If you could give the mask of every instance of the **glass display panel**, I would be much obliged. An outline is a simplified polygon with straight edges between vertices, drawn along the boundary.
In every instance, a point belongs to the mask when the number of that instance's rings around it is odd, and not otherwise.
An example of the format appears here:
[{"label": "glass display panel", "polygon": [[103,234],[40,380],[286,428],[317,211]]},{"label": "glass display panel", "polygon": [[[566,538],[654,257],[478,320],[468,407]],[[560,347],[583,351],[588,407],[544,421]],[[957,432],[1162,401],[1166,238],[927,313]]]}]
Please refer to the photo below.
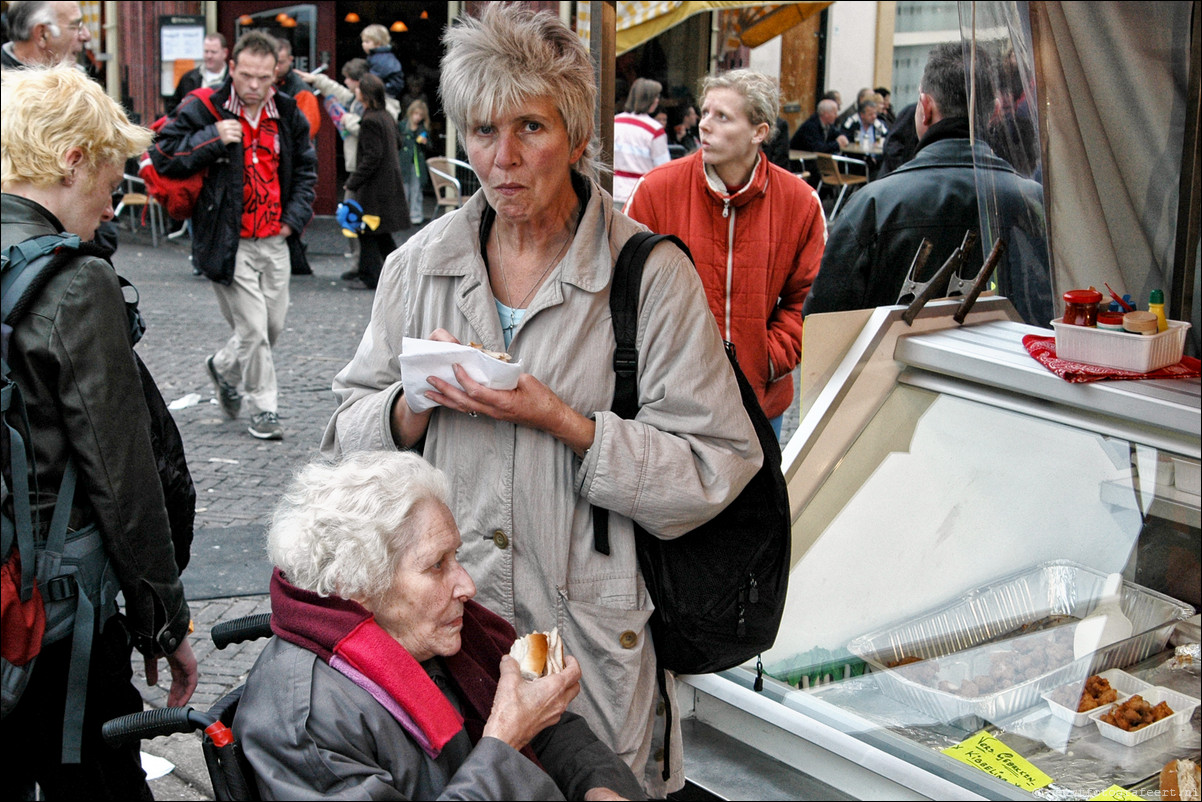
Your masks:
[{"label": "glass display panel", "polygon": [[[1175,670],[1170,635],[1197,605],[1200,525],[1197,461],[976,401],[897,384],[794,524],[793,565],[785,614],[775,647],[761,657],[767,674],[777,680],[768,693],[785,705],[938,771],[945,749],[984,731],[993,734],[1054,780],[1052,788],[1064,798],[1089,798],[1113,784],[1131,787],[1150,781],[1167,760],[1199,751],[1197,668]],[[1048,695],[1079,698],[1089,676],[1106,675],[1124,695],[1143,690],[1150,701],[1166,701],[1181,714],[1162,730],[1132,746],[1103,733],[1102,725],[1075,709],[1055,711]],[[1120,641],[1079,643],[1078,624],[1098,607],[1112,574],[1122,575],[1117,604],[1132,628]]]}]

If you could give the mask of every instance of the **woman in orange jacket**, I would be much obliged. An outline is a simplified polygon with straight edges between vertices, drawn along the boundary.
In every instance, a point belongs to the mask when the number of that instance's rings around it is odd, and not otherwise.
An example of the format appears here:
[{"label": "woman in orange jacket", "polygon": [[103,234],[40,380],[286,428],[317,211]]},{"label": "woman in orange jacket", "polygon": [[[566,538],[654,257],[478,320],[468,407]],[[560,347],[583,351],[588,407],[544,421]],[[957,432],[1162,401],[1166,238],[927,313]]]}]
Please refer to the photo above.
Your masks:
[{"label": "woman in orange jacket", "polygon": [[802,306],[822,260],[826,237],[825,219],[817,195],[809,185],[787,171],[769,163],[759,146],[775,133],[780,91],[773,79],[752,70],[737,70],[703,80],[699,151],[651,170],[638,182],[625,207],[625,213],[658,233],[676,234],[689,246],[722,337],[735,345],[737,358],[779,436],[782,418],[794,395],[792,372],[802,358]]}]

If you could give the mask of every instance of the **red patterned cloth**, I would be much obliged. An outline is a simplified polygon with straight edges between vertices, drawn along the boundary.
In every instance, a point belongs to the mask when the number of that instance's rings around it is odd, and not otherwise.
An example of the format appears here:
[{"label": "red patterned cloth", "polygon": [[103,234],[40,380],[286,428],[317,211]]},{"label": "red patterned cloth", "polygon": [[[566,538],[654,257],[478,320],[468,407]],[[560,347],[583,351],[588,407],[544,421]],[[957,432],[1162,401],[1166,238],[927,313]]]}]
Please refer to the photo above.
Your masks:
[{"label": "red patterned cloth", "polygon": [[1025,335],[1021,341],[1029,354],[1054,374],[1067,381],[1077,383],[1104,380],[1197,378],[1202,375],[1202,363],[1196,358],[1184,356],[1179,363],[1147,373],[1143,373],[1093,365],[1059,359],[1056,354],[1054,336]]}]

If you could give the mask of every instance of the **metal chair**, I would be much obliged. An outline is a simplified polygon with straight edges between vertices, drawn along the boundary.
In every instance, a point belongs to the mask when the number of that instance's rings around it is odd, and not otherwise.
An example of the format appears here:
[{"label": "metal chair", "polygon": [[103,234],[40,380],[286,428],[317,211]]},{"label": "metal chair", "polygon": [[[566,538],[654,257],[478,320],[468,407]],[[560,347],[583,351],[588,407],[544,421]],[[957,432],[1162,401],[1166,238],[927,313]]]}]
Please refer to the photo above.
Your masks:
[{"label": "metal chair", "polygon": [[465,199],[475,193],[480,187],[479,179],[470,163],[456,158],[447,158],[447,162],[452,169],[450,171],[460,182],[462,194]]},{"label": "metal chair", "polygon": [[444,208],[453,210],[459,208],[462,204],[463,195],[461,182],[454,176],[454,167],[450,164],[450,160],[443,157],[428,158],[427,163],[436,200],[436,217]]},{"label": "metal chair", "polygon": [[161,206],[146,190],[145,181],[138,176],[126,173],[123,177],[123,197],[114,210],[114,218],[118,220],[125,209],[130,209],[129,222],[131,232],[137,231],[138,215],[134,210],[141,208],[142,222],[149,221],[153,247],[157,247],[160,234],[166,235],[166,225],[164,212]]},{"label": "metal chair", "polygon": [[829,221],[834,219],[849,189],[868,183],[868,175],[859,175],[842,172],[838,169],[838,163],[864,164],[858,160],[815,152],[814,156],[821,178],[822,185],[841,189],[836,202],[829,216]]}]

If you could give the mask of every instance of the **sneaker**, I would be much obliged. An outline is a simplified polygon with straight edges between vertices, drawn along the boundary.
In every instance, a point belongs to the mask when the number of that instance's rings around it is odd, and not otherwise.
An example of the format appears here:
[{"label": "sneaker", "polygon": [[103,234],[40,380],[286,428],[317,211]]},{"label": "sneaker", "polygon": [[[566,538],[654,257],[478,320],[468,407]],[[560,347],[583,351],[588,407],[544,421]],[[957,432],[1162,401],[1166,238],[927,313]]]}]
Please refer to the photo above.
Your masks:
[{"label": "sneaker", "polygon": [[241,395],[235,386],[222,378],[214,367],[213,356],[208,356],[205,361],[206,366],[211,379],[216,389],[219,402],[225,414],[231,419],[236,419],[240,413],[241,405]]},{"label": "sneaker", "polygon": [[283,429],[279,422],[277,413],[265,411],[253,415],[248,429],[249,433],[260,439],[271,440],[283,440]]}]

